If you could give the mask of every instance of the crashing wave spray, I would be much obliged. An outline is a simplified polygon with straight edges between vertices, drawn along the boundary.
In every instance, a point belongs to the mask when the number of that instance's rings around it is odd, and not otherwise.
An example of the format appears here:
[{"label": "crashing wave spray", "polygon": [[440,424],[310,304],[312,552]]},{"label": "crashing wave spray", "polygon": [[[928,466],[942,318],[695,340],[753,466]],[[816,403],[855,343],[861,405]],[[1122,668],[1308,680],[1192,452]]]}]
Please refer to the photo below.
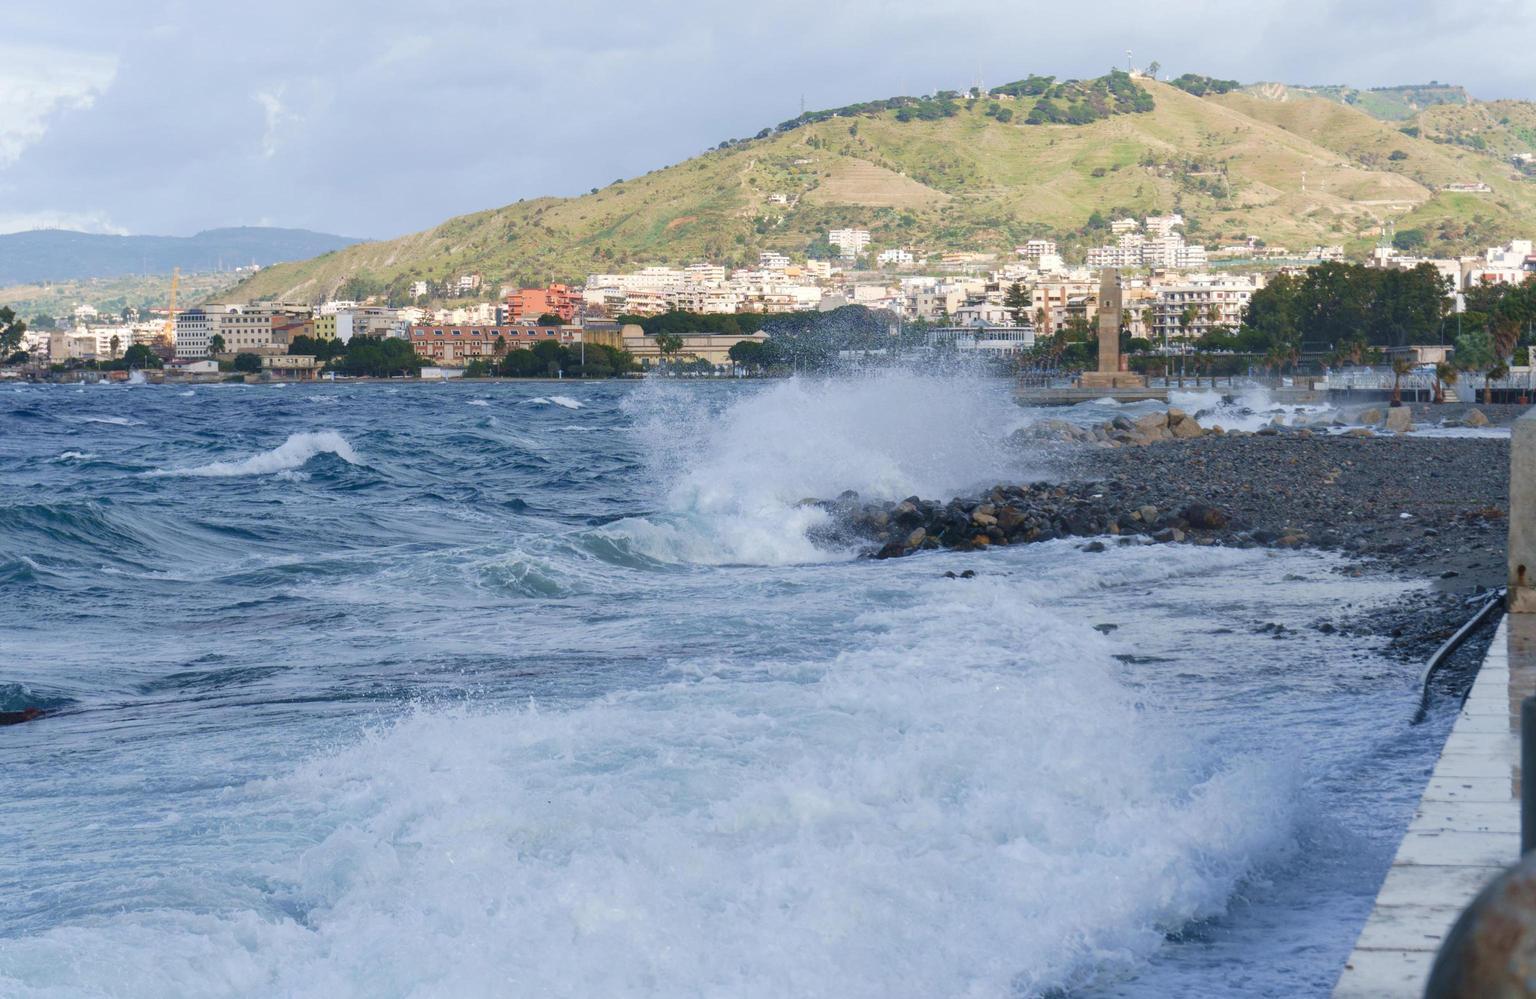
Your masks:
[{"label": "crashing wave spray", "polygon": [[808,532],[826,519],[823,511],[800,501],[835,497],[850,488],[865,498],[898,498],[911,494],[943,496],[1026,473],[1023,453],[1007,444],[1007,436],[1022,420],[1005,380],[952,374],[932,375],[890,370],[874,374],[823,379],[797,376],[732,396],[722,409],[692,386],[650,382],[629,405],[649,453],[649,462],[665,517],[621,522],[609,530],[627,536],[642,554],[665,561],[777,564],[829,558],[809,539]]}]

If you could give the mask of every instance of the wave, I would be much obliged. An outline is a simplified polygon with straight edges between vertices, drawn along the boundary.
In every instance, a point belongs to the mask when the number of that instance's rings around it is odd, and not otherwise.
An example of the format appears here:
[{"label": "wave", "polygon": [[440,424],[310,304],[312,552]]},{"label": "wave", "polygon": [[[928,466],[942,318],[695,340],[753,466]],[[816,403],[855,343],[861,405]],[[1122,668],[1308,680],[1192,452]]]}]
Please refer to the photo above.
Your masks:
[{"label": "wave", "polygon": [[299,469],[312,459],[321,454],[332,454],[351,465],[362,465],[362,461],[349,442],[339,432],[328,431],[292,433],[282,445],[239,461],[221,461],[191,468],[154,470],[147,475],[158,476],[231,477],[280,473]]},{"label": "wave", "polygon": [[120,426],[144,426],[143,421],[125,417],[115,416],[83,415],[79,416],[64,417],[68,422],[93,423]]},{"label": "wave", "polygon": [[56,457],[55,461],[59,462],[82,461],[92,460],[97,456],[93,453],[72,450],[68,450],[61,453]]},{"label": "wave", "polygon": [[1217,916],[1250,871],[1294,849],[1293,783],[1264,762],[1199,746],[1185,727],[1140,703],[1122,682],[1110,641],[1017,595],[1010,579],[911,582],[902,607],[850,617],[841,652],[822,659],[690,664],[694,675],[584,703],[418,713],[338,751],[324,751],[285,773],[228,790],[229,828],[251,825],[254,851],[218,877],[263,885],[258,912],[122,912],[0,943],[0,985],[89,992],[128,961],[137,994],[489,994],[516,980],[518,993],[590,995],[1036,995],[1087,988],[1136,965],[1188,922]]},{"label": "wave", "polygon": [[555,395],[547,397],[536,397],[528,400],[529,404],[546,405],[553,405],[574,410],[583,408],[583,404],[577,400],[567,396]]},{"label": "wave", "polygon": [[642,553],[662,561],[731,564],[790,564],[841,556],[846,552],[824,550],[811,540],[810,532],[827,521],[824,512],[801,502],[810,498],[831,499],[850,489],[864,498],[945,497],[1012,477],[1038,477],[1025,455],[1006,441],[1021,417],[1004,380],[950,374],[932,375],[896,371],[831,379],[793,378],[731,396],[722,411],[711,410],[700,393],[650,380],[628,402],[661,498],[662,515],[606,527],[604,533],[625,535]]},{"label": "wave", "polygon": [[468,405],[480,407],[486,407],[490,405],[489,401],[482,399],[473,399],[468,401]]}]

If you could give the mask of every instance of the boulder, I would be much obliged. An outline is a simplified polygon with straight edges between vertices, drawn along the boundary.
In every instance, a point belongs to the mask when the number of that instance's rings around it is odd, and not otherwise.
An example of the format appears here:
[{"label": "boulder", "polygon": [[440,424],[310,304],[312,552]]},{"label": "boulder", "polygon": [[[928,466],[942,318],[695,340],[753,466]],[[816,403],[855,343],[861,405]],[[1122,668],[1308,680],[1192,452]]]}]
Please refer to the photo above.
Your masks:
[{"label": "boulder", "polygon": [[1166,425],[1171,428],[1176,426],[1187,418],[1187,414],[1179,408],[1170,406],[1166,413]]},{"label": "boulder", "polygon": [[1183,417],[1176,423],[1170,423],[1170,431],[1175,438],[1186,439],[1202,436],[1203,430],[1195,419],[1188,417]]},{"label": "boulder", "polygon": [[1196,503],[1185,507],[1180,515],[1188,524],[1192,528],[1203,530],[1217,530],[1227,527],[1228,519],[1225,513],[1219,509],[1205,504]]},{"label": "boulder", "polygon": [[1485,427],[1489,425],[1489,419],[1482,411],[1476,408],[1471,408],[1463,415],[1462,424],[1468,427]]},{"label": "boulder", "polygon": [[1406,433],[1412,429],[1411,412],[1407,406],[1389,408],[1387,413],[1385,426],[1387,430],[1397,433]]},{"label": "boulder", "polygon": [[1150,438],[1158,438],[1167,433],[1168,419],[1166,413],[1149,413],[1135,420],[1136,430]]},{"label": "boulder", "polygon": [[906,540],[906,546],[909,548],[916,548],[922,545],[927,538],[927,533],[926,529],[922,527],[918,527],[909,534]]},{"label": "boulder", "polygon": [[1156,522],[1160,512],[1156,506],[1148,504],[1139,508],[1137,512],[1143,522],[1150,525]]},{"label": "boulder", "polygon": [[1384,417],[1380,409],[1374,408],[1369,408],[1362,411],[1358,416],[1358,421],[1361,426],[1373,426],[1380,423]]}]

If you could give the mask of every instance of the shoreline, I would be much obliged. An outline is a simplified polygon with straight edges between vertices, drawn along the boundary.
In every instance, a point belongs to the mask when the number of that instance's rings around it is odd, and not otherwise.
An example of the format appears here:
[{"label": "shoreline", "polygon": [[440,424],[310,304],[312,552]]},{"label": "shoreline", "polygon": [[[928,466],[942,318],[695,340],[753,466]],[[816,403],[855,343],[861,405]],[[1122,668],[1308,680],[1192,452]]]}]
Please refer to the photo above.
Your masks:
[{"label": "shoreline", "polygon": [[[1328,551],[1342,555],[1351,574],[1384,573],[1422,581],[1427,587],[1398,606],[1365,612],[1343,626],[1353,634],[1385,636],[1395,659],[1422,660],[1469,617],[1468,602],[1505,583],[1509,450],[1508,438],[1329,434],[1279,427],[1259,433],[1191,433],[1122,447],[1063,442],[1044,447],[1056,480],[999,484],[979,494],[943,500],[913,496],[900,501],[865,503],[852,493],[817,503],[831,515],[828,537],[863,546],[862,557],[880,560],[940,549],[975,552],[1047,540],[1078,539],[1084,553],[1100,553],[1115,545],[1164,544]],[[1492,630],[1484,629],[1457,654],[1457,661],[1479,662]]]}]

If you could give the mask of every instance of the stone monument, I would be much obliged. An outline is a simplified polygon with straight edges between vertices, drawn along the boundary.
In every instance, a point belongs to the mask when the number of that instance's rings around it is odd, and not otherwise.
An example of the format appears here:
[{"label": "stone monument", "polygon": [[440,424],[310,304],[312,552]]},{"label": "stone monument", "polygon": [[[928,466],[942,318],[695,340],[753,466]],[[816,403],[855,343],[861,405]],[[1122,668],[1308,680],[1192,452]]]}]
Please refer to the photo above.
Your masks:
[{"label": "stone monument", "polygon": [[1079,380],[1080,387],[1097,389],[1110,388],[1145,388],[1145,378],[1127,371],[1119,349],[1120,328],[1123,309],[1123,299],[1117,269],[1105,268],[1102,273],[1098,302],[1098,363],[1096,371],[1083,373]]}]

